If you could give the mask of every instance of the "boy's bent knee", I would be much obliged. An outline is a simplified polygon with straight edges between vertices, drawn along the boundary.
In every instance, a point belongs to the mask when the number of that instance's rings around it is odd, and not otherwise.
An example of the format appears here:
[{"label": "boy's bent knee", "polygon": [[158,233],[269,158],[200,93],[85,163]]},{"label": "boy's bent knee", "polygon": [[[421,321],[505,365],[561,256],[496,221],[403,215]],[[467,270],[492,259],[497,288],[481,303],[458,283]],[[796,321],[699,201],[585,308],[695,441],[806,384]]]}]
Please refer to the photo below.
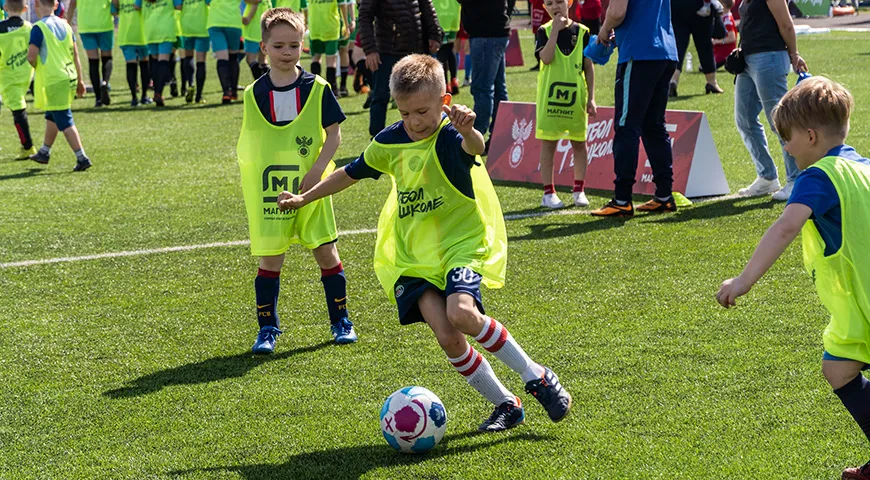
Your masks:
[{"label": "boy's bent knee", "polygon": [[822,365],[822,372],[828,382],[834,390],[841,388],[853,380],[856,376],[860,375],[864,364],[859,362],[847,360],[823,360]]},{"label": "boy's bent knee", "polygon": [[475,333],[479,330],[479,325],[481,322],[479,313],[474,305],[469,305],[465,303],[455,302],[448,302],[447,309],[447,316],[450,323],[456,328],[466,334]]}]

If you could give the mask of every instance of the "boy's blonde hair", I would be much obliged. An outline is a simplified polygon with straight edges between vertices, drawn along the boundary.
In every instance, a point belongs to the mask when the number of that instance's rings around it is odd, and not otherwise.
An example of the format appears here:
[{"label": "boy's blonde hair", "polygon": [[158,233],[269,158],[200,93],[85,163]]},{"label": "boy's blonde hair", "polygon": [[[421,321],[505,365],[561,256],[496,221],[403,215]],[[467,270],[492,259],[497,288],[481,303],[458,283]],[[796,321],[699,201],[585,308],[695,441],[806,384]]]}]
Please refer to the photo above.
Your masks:
[{"label": "boy's blonde hair", "polygon": [[775,108],[772,115],[774,126],[779,135],[786,141],[790,140],[792,130],[796,128],[803,129],[822,129],[831,134],[846,137],[848,133],[850,113],[854,105],[854,99],[848,90],[838,83],[823,77],[815,76],[804,80],[797,86],[784,95]]},{"label": "boy's blonde hair", "polygon": [[389,82],[390,91],[393,97],[406,97],[421,92],[430,92],[439,96],[443,95],[446,91],[446,83],[444,71],[440,62],[431,56],[419,54],[413,54],[403,58],[396,63],[392,70]]},{"label": "boy's blonde hair", "polygon": [[6,10],[12,13],[20,13],[24,11],[26,5],[24,0],[6,0],[5,5]]},{"label": "boy's blonde hair", "polygon": [[305,30],[305,23],[304,16],[295,12],[289,8],[282,7],[280,8],[273,8],[266,11],[262,16],[260,22],[263,42],[268,41],[269,36],[273,28],[278,25],[286,25],[290,27],[300,34],[304,34]]}]

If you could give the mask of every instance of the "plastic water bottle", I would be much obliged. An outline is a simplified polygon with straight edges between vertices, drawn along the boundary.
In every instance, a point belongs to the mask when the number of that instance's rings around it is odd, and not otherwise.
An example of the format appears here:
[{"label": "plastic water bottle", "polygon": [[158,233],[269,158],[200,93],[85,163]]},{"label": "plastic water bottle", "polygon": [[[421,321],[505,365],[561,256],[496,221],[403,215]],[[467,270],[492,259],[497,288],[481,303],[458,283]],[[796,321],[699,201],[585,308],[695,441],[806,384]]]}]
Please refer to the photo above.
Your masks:
[{"label": "plastic water bottle", "polygon": [[693,58],[691,52],[687,52],[685,58],[685,62],[686,66],[685,70],[688,72],[692,72],[693,70]]},{"label": "plastic water bottle", "polygon": [[808,72],[802,72],[798,74],[798,77],[796,81],[796,86],[804,80],[813,76]]}]

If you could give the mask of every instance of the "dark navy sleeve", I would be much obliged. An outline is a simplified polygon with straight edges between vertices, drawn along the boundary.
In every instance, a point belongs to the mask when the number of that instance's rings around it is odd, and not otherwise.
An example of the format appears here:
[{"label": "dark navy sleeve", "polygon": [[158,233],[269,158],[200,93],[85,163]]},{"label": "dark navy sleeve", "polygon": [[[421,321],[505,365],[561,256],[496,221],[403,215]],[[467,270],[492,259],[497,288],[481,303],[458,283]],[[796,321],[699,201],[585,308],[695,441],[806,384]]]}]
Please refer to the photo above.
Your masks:
[{"label": "dark navy sleeve", "polygon": [[829,177],[820,168],[809,168],[800,174],[796,180],[794,186],[793,191],[789,198],[787,204],[791,204],[796,203],[805,205],[811,208],[814,216],[818,218],[822,217],[834,208],[839,207],[839,197],[835,188]]},{"label": "dark navy sleeve", "polygon": [[346,116],[330,88],[325,87],[323,92],[321,110],[322,127],[324,128],[337,123],[339,124],[346,120]]},{"label": "dark navy sleeve", "polygon": [[38,27],[34,27],[31,31],[30,39],[29,43],[40,49],[42,48],[43,43],[44,39],[42,29]]},{"label": "dark navy sleeve", "polygon": [[361,180],[367,178],[378,179],[383,173],[373,168],[366,163],[364,157],[364,152],[360,157],[349,164],[345,167],[345,171],[353,180]]},{"label": "dark navy sleeve", "polygon": [[469,198],[474,198],[473,184],[471,179],[470,170],[476,161],[476,157],[468,154],[462,147],[463,136],[458,132],[452,124],[448,124],[442,129],[436,142],[436,151],[442,168],[447,178],[456,189]]},{"label": "dark navy sleeve", "polygon": [[535,35],[535,52],[540,52],[540,50],[544,48],[548,40],[548,36],[544,28],[539,28]]}]

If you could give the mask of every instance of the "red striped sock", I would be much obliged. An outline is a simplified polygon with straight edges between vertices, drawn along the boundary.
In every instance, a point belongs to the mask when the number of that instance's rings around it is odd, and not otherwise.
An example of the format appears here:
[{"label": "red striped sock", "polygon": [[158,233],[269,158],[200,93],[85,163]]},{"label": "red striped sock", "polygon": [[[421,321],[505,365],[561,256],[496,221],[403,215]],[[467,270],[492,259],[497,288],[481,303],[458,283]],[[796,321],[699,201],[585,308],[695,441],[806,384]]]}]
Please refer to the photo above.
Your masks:
[{"label": "red striped sock", "polygon": [[465,377],[467,382],[489,401],[495,405],[499,405],[506,401],[514,401],[515,396],[508,390],[504,386],[495,375],[488,361],[469,345],[465,353],[458,358],[447,358],[457,371]]},{"label": "red striped sock", "polygon": [[583,180],[574,180],[573,192],[582,192],[584,191],[585,181]]},{"label": "red striped sock", "polygon": [[501,323],[494,319],[488,317],[480,333],[475,337],[476,341],[488,351],[492,353],[507,366],[521,375],[524,382],[539,378],[544,372],[543,367],[532,361]]},{"label": "red striped sock", "polygon": [[550,184],[548,185],[544,185],[544,194],[551,194],[555,193],[555,188],[554,184]]}]

